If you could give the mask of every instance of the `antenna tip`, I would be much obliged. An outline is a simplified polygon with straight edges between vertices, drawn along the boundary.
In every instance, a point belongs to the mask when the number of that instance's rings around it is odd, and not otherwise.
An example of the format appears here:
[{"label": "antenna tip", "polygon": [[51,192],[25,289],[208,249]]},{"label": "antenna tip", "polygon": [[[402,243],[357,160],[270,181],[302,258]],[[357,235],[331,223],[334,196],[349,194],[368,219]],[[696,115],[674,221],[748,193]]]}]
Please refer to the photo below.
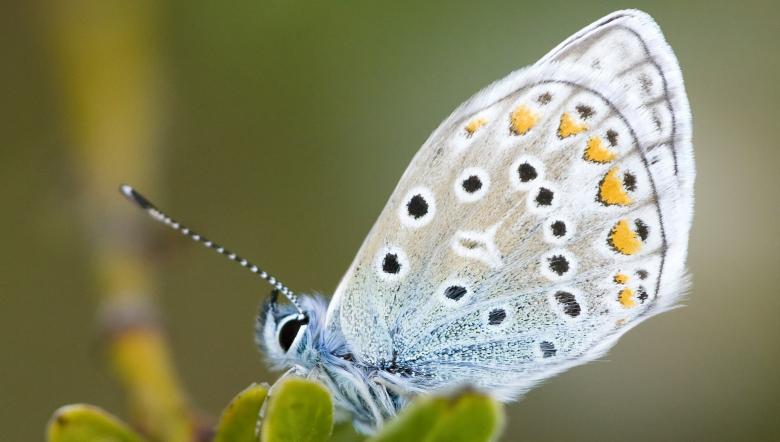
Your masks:
[{"label": "antenna tip", "polygon": [[119,188],[120,192],[128,199],[139,206],[144,209],[150,209],[154,207],[148,200],[139,193],[131,186],[126,184],[122,184]]}]

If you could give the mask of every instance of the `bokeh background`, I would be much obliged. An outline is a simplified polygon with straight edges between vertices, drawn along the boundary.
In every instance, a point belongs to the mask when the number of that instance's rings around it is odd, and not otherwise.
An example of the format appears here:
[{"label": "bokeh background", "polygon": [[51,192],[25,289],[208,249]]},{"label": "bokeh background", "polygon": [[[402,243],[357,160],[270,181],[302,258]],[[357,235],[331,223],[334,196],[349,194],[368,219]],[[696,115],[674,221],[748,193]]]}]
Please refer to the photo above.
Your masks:
[{"label": "bokeh background", "polygon": [[146,219],[115,193],[119,182],[132,182],[182,221],[264,265],[296,290],[332,292],[413,154],[434,128],[459,103],[486,84],[536,60],[568,35],[616,8],[638,7],[654,15],[680,59],[693,111],[697,168],[696,211],[689,252],[694,284],[684,307],[649,321],[626,335],[604,360],[559,375],[510,407],[506,440],[768,440],[780,437],[780,292],[778,288],[778,136],[780,9],[773,1],[554,2],[386,2],[55,0],[6,4],[0,17],[0,230],[3,234],[0,281],[0,439],[41,440],[47,418],[61,404],[89,401],[127,418],[126,396],[106,346],[118,327],[106,327],[106,320],[132,323],[135,318],[115,314],[116,305],[130,305],[143,322],[154,323],[144,296],[153,298],[181,384],[197,409],[215,416],[235,393],[253,381],[273,381],[253,343],[253,316],[269,289],[243,270]]}]

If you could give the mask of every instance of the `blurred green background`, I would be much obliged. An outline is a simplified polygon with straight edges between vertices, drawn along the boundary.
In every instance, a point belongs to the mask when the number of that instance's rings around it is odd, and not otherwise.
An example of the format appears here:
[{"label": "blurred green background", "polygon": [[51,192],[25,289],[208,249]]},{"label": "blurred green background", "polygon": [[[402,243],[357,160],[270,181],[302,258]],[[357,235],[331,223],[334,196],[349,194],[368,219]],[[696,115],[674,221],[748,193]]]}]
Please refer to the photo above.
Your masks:
[{"label": "blurred green background", "polygon": [[[156,1],[79,0],[6,3],[0,16],[0,176],[2,249],[0,291],[0,436],[4,440],[39,440],[51,411],[64,403],[92,402],[126,417],[124,394],[107,368],[96,318],[102,286],[95,277],[96,245],[129,236],[123,226],[140,227],[157,241],[153,290],[183,383],[197,408],[216,415],[235,393],[254,381],[273,381],[253,343],[253,316],[269,289],[240,268],[144,219],[114,192],[119,182],[132,182],[180,220],[262,264],[296,290],[332,292],[413,154],[439,122],[466,97],[514,69],[532,63],[566,37],[612,10],[629,7],[643,8],[658,21],[681,62],[693,111],[697,168],[696,211],[689,260],[694,282],[685,307],[653,319],[627,334],[604,360],[559,375],[510,407],[506,440],[767,440],[780,438],[780,292],[778,288],[778,142],[780,8],[773,1],[710,2],[446,2]],[[103,115],[111,116],[98,131],[84,128]]]}]

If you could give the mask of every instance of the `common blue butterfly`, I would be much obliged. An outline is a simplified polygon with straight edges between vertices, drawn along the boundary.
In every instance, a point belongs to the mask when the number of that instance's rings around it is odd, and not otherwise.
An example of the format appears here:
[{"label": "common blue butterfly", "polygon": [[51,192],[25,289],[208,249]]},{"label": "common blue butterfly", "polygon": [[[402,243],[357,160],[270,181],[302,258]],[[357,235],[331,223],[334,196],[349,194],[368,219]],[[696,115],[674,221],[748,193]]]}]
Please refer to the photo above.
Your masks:
[{"label": "common blue butterfly", "polygon": [[[469,384],[503,401],[514,400],[542,380],[603,355],[623,333],[647,318],[674,306],[686,286],[685,264],[693,204],[694,169],[689,107],[678,62],[654,21],[642,11],[629,10],[612,13],[570,37],[532,66],[515,71],[467,100],[435,130],[415,156],[341,282],[328,306],[322,298],[297,295],[258,267],[173,221],[127,185],[121,191],[159,220],[252,270],[276,288],[259,315],[256,340],[271,362],[291,374],[316,378],[329,388],[339,409],[350,413],[357,427],[370,433],[399,412],[413,396]],[[277,303],[279,293],[292,302]]]}]

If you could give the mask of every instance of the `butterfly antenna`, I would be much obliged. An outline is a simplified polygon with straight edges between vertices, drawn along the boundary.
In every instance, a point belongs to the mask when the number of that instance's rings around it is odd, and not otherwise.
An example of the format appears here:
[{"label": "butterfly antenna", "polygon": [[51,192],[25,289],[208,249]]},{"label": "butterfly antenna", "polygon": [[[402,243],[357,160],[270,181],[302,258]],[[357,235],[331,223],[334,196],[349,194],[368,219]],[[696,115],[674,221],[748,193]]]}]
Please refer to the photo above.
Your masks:
[{"label": "butterfly antenna", "polygon": [[168,226],[174,230],[211,249],[246,268],[273,286],[275,290],[285,296],[296,308],[301,315],[303,311],[296,296],[293,291],[254,264],[182,225],[161,211],[146,198],[129,185],[123,184],[119,189],[123,195],[142,209],[152,218]]}]

